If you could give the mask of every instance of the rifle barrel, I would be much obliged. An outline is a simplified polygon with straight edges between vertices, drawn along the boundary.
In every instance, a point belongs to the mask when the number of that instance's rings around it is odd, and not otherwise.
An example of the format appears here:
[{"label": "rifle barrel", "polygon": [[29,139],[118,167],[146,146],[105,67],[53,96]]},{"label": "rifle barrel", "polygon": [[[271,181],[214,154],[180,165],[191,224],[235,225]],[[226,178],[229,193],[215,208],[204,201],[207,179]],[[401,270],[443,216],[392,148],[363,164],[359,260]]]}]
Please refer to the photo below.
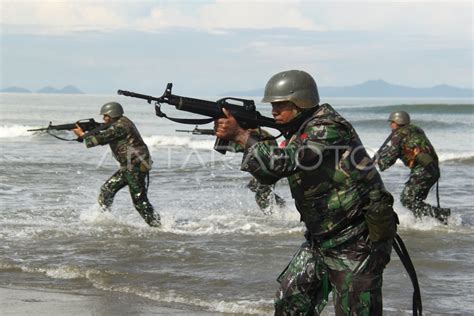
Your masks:
[{"label": "rifle barrel", "polygon": [[161,102],[162,100],[162,98],[160,98],[148,95],[137,93],[125,90],[119,90],[118,89],[117,94],[122,95],[129,97],[131,97],[143,99],[149,101],[147,102],[156,101]]}]

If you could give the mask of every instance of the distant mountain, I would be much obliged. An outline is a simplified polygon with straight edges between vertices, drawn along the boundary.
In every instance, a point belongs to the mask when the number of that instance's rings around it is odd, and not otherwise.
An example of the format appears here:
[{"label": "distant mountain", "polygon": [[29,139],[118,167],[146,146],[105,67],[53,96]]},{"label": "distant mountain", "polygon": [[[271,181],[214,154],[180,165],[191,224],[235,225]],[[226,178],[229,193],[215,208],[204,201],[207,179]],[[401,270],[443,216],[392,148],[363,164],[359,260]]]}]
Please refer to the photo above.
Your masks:
[{"label": "distant mountain", "polygon": [[57,89],[53,87],[48,86],[41,89],[36,92],[38,93],[44,93],[63,94],[84,94],[84,92],[73,86],[69,85],[61,89]]},{"label": "distant mountain", "polygon": [[443,84],[428,88],[416,88],[388,83],[382,80],[370,80],[361,84],[343,87],[322,87],[320,93],[326,97],[472,97],[474,94],[472,89],[463,89]]},{"label": "distant mountain", "polygon": [[11,86],[13,87],[8,87],[0,90],[0,92],[11,93],[31,93],[31,91],[27,89],[21,87]]},{"label": "distant mountain", "polygon": [[48,86],[46,87],[45,87],[37,91],[37,93],[60,93],[58,92],[59,90],[53,87]]},{"label": "distant mountain", "polygon": [[[48,86],[36,91],[36,93],[57,94],[84,94],[84,92],[83,92],[76,87],[71,85],[67,85],[69,86],[66,86],[61,89],[57,89],[53,87]],[[0,89],[0,92],[13,93],[29,93],[33,92],[29,90],[21,87],[17,87],[13,86],[12,87],[4,88],[5,89]]]},{"label": "distant mountain", "polygon": [[[428,88],[416,88],[388,83],[383,80],[370,80],[360,84],[351,86],[333,87],[318,87],[320,95],[323,97],[468,97],[472,98],[474,94],[474,90],[459,88],[443,84]],[[262,96],[265,89],[261,88],[262,89],[256,89],[244,91],[231,91],[221,95],[223,96]]]}]

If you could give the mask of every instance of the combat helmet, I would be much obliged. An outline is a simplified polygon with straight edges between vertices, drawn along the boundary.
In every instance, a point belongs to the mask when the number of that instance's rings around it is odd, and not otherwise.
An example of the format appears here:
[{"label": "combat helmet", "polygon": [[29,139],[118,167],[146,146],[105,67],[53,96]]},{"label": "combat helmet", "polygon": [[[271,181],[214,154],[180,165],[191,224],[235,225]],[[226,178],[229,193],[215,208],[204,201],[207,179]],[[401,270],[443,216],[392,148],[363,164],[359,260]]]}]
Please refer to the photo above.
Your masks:
[{"label": "combat helmet", "polygon": [[410,124],[410,117],[408,113],[404,111],[396,111],[391,113],[390,114],[388,120],[390,122],[395,122],[396,124],[401,126]]},{"label": "combat helmet", "polygon": [[262,102],[267,103],[286,101],[290,101],[298,107],[302,109],[306,109],[314,107],[318,105],[320,100],[317,86],[315,80],[306,72],[298,70],[290,70],[278,73],[272,76],[266,85]]},{"label": "combat helmet", "polygon": [[102,106],[100,111],[100,115],[107,115],[111,117],[112,118],[117,118],[123,115],[124,113],[122,106],[117,102],[108,102]]}]

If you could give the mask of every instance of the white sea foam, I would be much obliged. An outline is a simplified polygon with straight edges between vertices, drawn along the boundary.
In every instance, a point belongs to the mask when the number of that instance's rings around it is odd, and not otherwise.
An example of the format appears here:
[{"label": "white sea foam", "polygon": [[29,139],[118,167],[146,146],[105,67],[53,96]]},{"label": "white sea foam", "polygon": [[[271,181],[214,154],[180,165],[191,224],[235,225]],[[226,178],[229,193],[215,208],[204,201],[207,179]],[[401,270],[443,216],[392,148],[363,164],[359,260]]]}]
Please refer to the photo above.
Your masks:
[{"label": "white sea foam", "polygon": [[196,298],[192,298],[181,295],[172,290],[168,291],[144,290],[140,288],[129,286],[124,286],[120,287],[116,286],[111,287],[102,283],[93,283],[96,288],[103,290],[110,291],[133,294],[153,300],[166,303],[175,303],[187,305],[197,306],[205,309],[211,311],[226,313],[246,314],[267,315],[273,315],[273,301],[261,299],[257,301],[241,300],[233,302],[224,300],[209,300],[209,301]]},{"label": "white sea foam", "polygon": [[410,229],[422,231],[443,230],[454,231],[459,232],[472,231],[471,228],[473,227],[462,227],[462,220],[460,214],[452,214],[448,220],[448,225],[444,225],[434,218],[430,217],[416,218],[410,210],[402,206],[398,202],[394,206],[395,212],[397,213],[400,223],[399,228]]},{"label": "white sea foam", "polygon": [[128,230],[131,234],[133,229],[139,229],[148,228],[148,225],[134,212],[128,213],[124,215],[117,212],[111,211],[103,211],[97,203],[80,212],[79,219],[82,222],[92,225],[85,228],[88,230],[92,230],[96,229],[99,224],[101,228],[107,235],[107,227],[109,227],[111,232],[115,233],[116,229],[123,229]]},{"label": "white sea foam", "polygon": [[[202,215],[190,210],[181,210],[177,211],[173,210],[164,210],[160,212],[162,217],[162,226],[160,230],[177,234],[192,235],[213,235],[228,234],[257,235],[274,235],[297,234],[303,232],[303,227],[296,212],[291,212],[288,210],[279,210],[275,209],[273,215],[253,214],[244,214],[240,211],[230,210],[224,213],[212,214]],[[183,214],[182,217],[177,217],[173,214]]]},{"label": "white sea foam", "polygon": [[204,140],[197,140],[190,137],[185,136],[181,137],[179,136],[159,136],[156,135],[144,138],[145,143],[150,147],[160,148],[161,147],[181,147],[195,149],[203,149],[212,150],[215,141],[214,139]]},{"label": "white sea foam", "polygon": [[81,212],[79,217],[81,221],[92,223],[108,223],[111,221],[115,221],[113,215],[109,212],[103,212],[98,204],[94,204],[85,210]]},{"label": "white sea foam", "polygon": [[37,128],[38,127],[27,126],[14,124],[16,125],[1,125],[0,128],[0,138],[8,138],[25,137],[29,137],[33,135],[33,133],[26,131],[29,129]]},{"label": "white sea foam", "polygon": [[474,152],[454,153],[442,153],[444,152],[438,153],[439,162],[459,161],[465,161],[474,159]]},{"label": "white sea foam", "polygon": [[49,277],[55,279],[73,279],[82,278],[87,279],[91,281],[99,281],[100,283],[101,278],[100,276],[104,274],[111,275],[117,275],[122,273],[115,271],[111,270],[103,271],[97,269],[85,268],[79,266],[69,265],[62,265],[54,267],[38,267],[21,264],[17,265],[13,264],[0,264],[0,268],[8,268],[10,269],[15,268],[27,273],[40,273],[44,274]]},{"label": "white sea foam", "polygon": [[104,275],[120,275],[122,272],[111,270],[104,271],[76,266],[63,265],[55,267],[38,267],[22,264],[16,264],[4,262],[0,262],[0,270],[8,270],[17,269],[27,273],[41,273],[53,279],[61,279],[65,280],[83,278],[88,280],[95,288],[107,291],[132,294],[164,303],[174,303],[195,306],[211,311],[226,313],[251,314],[262,315],[270,315],[273,309],[273,302],[270,300],[259,300],[255,301],[245,300],[232,301],[220,300],[205,300],[196,298],[192,298],[181,295],[174,290],[162,291],[151,290],[133,286],[109,286],[108,282],[104,282]]}]

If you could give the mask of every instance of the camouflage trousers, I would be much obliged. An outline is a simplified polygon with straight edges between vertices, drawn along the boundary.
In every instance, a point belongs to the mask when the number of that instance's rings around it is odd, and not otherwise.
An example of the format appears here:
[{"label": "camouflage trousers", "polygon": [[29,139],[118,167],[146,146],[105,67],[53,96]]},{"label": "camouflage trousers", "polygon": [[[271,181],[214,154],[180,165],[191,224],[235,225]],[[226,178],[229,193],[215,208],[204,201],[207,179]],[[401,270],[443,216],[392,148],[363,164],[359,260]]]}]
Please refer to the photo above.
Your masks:
[{"label": "camouflage trousers", "polygon": [[328,300],[329,293],[332,292],[336,315],[382,315],[382,287],[383,271],[390,258],[392,246],[392,240],[381,242],[374,245],[367,242],[367,237],[361,236],[355,241],[349,241],[332,249],[324,249],[313,246],[308,242],[304,242],[287,267],[278,278],[280,286],[276,294],[275,305],[275,315],[320,315]]},{"label": "camouflage trousers", "polygon": [[416,217],[419,218],[425,216],[433,217],[446,224],[451,212],[450,209],[433,206],[423,201],[427,198],[427,197],[431,188],[436,184],[440,176],[438,168],[433,166],[432,168],[417,168],[413,169],[407,182],[406,182],[400,198],[402,205],[411,210]]},{"label": "camouflage trousers", "polygon": [[285,200],[273,192],[274,185],[265,185],[260,183],[254,178],[252,178],[247,185],[250,190],[255,193],[255,199],[257,204],[264,214],[267,215],[271,214],[273,210],[273,197],[275,197],[275,201],[278,206],[285,206]]},{"label": "camouflage trousers", "polygon": [[102,185],[98,201],[101,206],[104,210],[110,209],[117,192],[128,185],[131,197],[135,208],[148,225],[153,226],[160,226],[160,218],[149,201],[147,195],[147,190],[146,179],[148,175],[148,171],[143,173],[137,165],[131,170],[124,168],[119,170],[113,175]]}]

